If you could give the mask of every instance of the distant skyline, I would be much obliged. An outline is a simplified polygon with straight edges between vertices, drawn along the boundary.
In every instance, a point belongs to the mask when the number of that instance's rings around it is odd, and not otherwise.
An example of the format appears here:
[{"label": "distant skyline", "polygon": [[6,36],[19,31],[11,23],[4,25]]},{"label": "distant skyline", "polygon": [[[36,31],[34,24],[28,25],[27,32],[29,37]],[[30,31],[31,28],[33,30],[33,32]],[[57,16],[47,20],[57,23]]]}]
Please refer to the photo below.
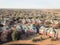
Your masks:
[{"label": "distant skyline", "polygon": [[60,9],[60,0],[0,0],[0,8],[11,8],[24,9]]}]

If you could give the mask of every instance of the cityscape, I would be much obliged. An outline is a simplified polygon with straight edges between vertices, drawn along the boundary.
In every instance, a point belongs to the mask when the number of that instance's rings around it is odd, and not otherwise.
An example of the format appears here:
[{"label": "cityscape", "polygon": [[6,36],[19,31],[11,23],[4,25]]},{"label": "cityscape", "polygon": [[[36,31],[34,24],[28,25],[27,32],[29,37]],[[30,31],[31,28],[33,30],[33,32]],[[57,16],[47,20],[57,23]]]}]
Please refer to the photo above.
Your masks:
[{"label": "cityscape", "polygon": [[15,44],[30,44],[45,45],[59,45],[60,39],[60,10],[58,9],[0,9],[0,44],[4,45]]}]

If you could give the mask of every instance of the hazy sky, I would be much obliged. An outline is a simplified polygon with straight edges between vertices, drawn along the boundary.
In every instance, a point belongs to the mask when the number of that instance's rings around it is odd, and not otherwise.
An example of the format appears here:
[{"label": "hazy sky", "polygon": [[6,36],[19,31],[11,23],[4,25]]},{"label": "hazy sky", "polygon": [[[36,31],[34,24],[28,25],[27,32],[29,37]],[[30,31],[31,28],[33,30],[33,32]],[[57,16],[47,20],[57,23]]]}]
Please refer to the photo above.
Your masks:
[{"label": "hazy sky", "polygon": [[40,8],[46,8],[44,9],[49,8],[60,8],[60,0],[0,0],[0,8],[26,8],[31,9],[29,8],[36,9],[40,9],[38,8],[42,9]]}]

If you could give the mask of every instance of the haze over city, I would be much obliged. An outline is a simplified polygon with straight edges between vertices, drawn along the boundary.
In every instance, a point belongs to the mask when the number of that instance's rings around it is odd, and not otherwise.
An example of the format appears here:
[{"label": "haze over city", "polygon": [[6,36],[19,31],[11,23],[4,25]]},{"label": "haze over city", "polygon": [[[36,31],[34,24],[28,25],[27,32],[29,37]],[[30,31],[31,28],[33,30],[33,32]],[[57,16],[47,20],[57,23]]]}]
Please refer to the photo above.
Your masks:
[{"label": "haze over city", "polygon": [[59,3],[60,5],[60,0],[0,0],[0,8],[18,8],[22,9],[20,8],[25,9],[59,9],[60,7]]}]

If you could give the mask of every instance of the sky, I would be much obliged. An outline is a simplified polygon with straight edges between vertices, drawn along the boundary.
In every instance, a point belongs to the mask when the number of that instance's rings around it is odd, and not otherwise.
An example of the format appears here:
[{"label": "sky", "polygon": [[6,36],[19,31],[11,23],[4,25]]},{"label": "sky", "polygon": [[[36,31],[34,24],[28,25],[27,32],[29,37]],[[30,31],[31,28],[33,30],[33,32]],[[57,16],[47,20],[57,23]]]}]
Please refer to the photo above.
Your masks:
[{"label": "sky", "polygon": [[22,9],[60,9],[60,0],[0,0],[0,8],[14,8],[14,9],[16,8],[19,9],[17,8]]}]

